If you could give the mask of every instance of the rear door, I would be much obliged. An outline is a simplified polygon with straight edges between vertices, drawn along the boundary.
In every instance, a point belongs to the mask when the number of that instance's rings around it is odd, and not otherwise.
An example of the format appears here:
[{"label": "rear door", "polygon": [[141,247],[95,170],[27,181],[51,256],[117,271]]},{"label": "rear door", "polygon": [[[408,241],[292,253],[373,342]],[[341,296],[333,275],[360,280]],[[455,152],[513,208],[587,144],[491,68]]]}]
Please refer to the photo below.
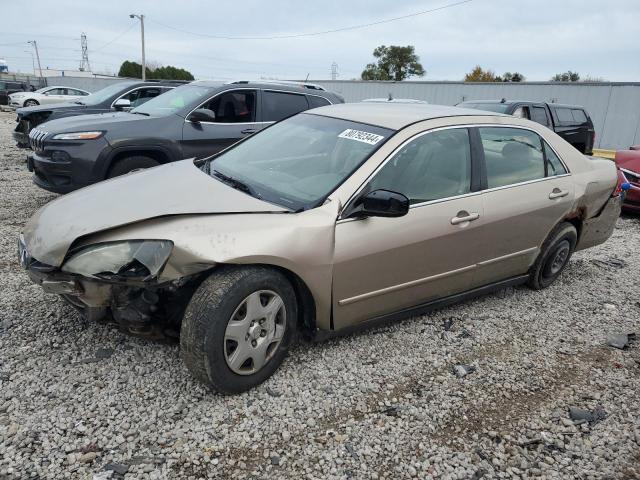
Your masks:
[{"label": "rear door", "polygon": [[480,284],[487,284],[525,273],[535,260],[543,241],[556,224],[562,220],[571,209],[574,197],[573,181],[568,171],[555,152],[537,133],[522,127],[478,127],[486,174],[486,188],[482,194],[484,220],[475,231],[474,248],[478,250],[479,258],[476,281]]},{"label": "rear door", "polygon": [[578,121],[574,117],[573,109],[569,107],[564,107],[550,106],[556,125],[555,132],[580,151],[585,154],[588,140],[588,126],[586,117],[580,109],[583,118],[578,117]]},{"label": "rear door", "polygon": [[210,98],[198,107],[210,110],[215,114],[215,121],[207,122],[192,122],[186,118],[183,127],[183,138],[182,143],[183,153],[185,158],[195,157],[202,158],[216,153],[261,129],[265,124],[259,121],[259,109],[260,91],[256,89],[235,89],[222,92]]}]

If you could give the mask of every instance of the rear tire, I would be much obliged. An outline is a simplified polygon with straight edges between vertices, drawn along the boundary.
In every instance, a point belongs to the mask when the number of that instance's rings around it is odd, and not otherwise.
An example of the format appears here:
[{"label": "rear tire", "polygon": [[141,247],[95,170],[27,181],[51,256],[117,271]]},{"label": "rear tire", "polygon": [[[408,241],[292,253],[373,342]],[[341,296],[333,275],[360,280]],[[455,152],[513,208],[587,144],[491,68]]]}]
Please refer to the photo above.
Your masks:
[{"label": "rear tire", "polygon": [[24,107],[28,107],[37,106],[39,105],[39,102],[35,100],[31,99],[28,100],[24,102]]},{"label": "rear tire", "polygon": [[233,394],[245,391],[262,383],[276,371],[286,356],[294,335],[297,322],[297,304],[294,289],[285,276],[273,269],[260,266],[233,267],[224,266],[213,272],[197,289],[187,306],[182,323],[180,337],[181,355],[190,372],[200,381],[215,391],[225,394]]},{"label": "rear tire", "polygon": [[107,178],[112,178],[126,174],[136,170],[140,170],[157,166],[161,163],[150,157],[144,156],[132,156],[130,157],[122,158],[114,163],[109,170]]},{"label": "rear tire", "polygon": [[577,243],[577,230],[573,225],[567,222],[563,222],[554,228],[543,245],[540,253],[536,261],[530,271],[530,276],[527,283],[530,288],[537,290],[543,289],[549,286],[557,279],[568,263]]}]

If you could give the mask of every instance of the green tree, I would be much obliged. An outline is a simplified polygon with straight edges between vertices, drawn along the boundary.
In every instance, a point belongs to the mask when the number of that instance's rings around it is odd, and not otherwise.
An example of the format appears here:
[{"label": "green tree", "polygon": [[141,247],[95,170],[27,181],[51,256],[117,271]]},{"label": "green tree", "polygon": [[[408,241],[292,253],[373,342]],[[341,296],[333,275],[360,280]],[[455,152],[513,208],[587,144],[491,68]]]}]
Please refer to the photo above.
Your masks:
[{"label": "green tree", "polygon": [[525,81],[525,76],[521,74],[518,72],[510,73],[512,72],[505,72],[501,77],[503,82],[521,82]]},{"label": "green tree", "polygon": [[502,78],[495,75],[494,71],[487,69],[488,70],[481,69],[483,68],[478,65],[473,68],[471,72],[467,73],[464,78],[464,82],[501,82]]},{"label": "green tree", "polygon": [[[193,75],[188,71],[184,69],[171,66],[159,66],[153,69],[146,67],[146,78],[152,79],[173,80],[185,80],[189,81],[194,80]],[[119,69],[118,76],[133,78],[142,78],[142,66],[136,62],[124,61]]]},{"label": "green tree", "polygon": [[580,80],[580,76],[577,72],[573,72],[569,70],[569,71],[563,73],[559,73],[555,75],[551,78],[551,81],[560,82],[579,82]]},{"label": "green tree", "polygon": [[385,46],[383,45],[376,48],[373,52],[373,56],[377,59],[377,63],[368,63],[361,75],[362,80],[390,80],[401,81],[413,76],[424,76],[426,73],[423,67],[419,62],[419,57],[415,54],[415,50],[414,46]]}]

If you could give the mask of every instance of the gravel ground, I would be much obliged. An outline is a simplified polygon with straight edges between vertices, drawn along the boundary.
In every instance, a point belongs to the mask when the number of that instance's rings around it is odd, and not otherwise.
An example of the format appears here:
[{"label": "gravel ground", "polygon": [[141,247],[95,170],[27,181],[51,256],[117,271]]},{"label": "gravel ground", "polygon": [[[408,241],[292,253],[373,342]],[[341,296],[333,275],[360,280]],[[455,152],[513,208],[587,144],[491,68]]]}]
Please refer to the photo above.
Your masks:
[{"label": "gravel ground", "polygon": [[[13,147],[10,132],[15,122],[12,113],[0,113],[0,478],[150,478],[461,478],[640,478],[640,340],[624,351],[605,346],[607,334],[639,331],[640,297],[640,218],[622,217],[612,239],[604,245],[575,255],[559,282],[542,292],[517,287],[427,315],[338,340],[297,346],[273,378],[251,392],[229,398],[212,394],[193,380],[179,359],[179,347],[127,337],[107,324],[88,324],[54,295],[45,295],[39,287],[32,285],[15,261],[16,238],[25,221],[40,206],[55,197],[33,186],[23,161],[25,153]],[[601,421],[576,425],[569,417],[569,406],[607,412]],[[457,364],[472,365],[476,370],[462,377],[451,370]]]}]

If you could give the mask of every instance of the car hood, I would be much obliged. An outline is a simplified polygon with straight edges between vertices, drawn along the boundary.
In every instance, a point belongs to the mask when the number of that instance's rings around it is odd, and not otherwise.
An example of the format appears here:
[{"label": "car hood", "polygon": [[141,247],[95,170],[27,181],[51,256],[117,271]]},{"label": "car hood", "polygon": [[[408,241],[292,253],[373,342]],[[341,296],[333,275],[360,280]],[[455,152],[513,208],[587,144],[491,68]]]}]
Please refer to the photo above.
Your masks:
[{"label": "car hood", "polygon": [[16,113],[21,116],[27,116],[34,113],[38,113],[52,111],[52,110],[57,111],[83,110],[89,107],[87,105],[83,105],[72,103],[58,103],[60,104],[46,105],[42,105],[30,107],[24,107],[16,109]]},{"label": "car hood", "polygon": [[631,171],[636,173],[640,173],[640,150],[621,150],[616,152],[615,157],[615,162],[618,167],[624,168]]},{"label": "car hood", "polygon": [[49,133],[62,133],[78,131],[85,131],[107,129],[109,125],[122,122],[135,122],[159,117],[152,117],[124,112],[109,112],[104,113],[65,117],[47,122],[38,128]]},{"label": "car hood", "polygon": [[290,211],[284,208],[253,197],[234,189],[201,171],[190,159],[164,165],[126,175],[99,183],[55,199],[37,211],[27,223],[23,232],[25,245],[30,255],[40,262],[57,267],[61,265],[70,246],[79,238],[95,233],[157,217],[187,214],[276,213]]}]

